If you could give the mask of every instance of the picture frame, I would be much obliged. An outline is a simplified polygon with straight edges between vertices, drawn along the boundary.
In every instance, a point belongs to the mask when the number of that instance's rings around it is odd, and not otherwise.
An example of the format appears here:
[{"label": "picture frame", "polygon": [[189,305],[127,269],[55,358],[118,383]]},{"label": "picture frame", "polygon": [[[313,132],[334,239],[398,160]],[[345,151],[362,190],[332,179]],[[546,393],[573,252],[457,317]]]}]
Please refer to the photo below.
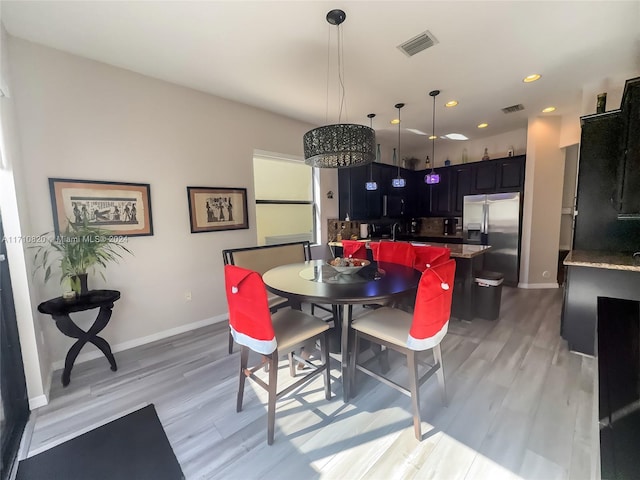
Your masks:
[{"label": "picture frame", "polygon": [[126,236],[146,236],[153,235],[153,229],[150,190],[150,184],[78,179],[49,178],[49,184],[53,214],[55,235],[66,230],[70,222],[75,224],[86,221],[91,225],[111,231],[113,235]]},{"label": "picture frame", "polygon": [[196,233],[242,229],[249,229],[247,203],[247,188],[241,188],[205,187],[187,186],[187,192],[191,233]]}]

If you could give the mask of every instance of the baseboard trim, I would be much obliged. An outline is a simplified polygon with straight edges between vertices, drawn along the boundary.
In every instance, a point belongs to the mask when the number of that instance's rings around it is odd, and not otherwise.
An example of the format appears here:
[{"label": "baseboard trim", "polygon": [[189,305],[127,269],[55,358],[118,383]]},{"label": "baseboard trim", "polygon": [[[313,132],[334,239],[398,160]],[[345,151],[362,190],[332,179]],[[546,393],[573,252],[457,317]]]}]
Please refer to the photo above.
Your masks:
[{"label": "baseboard trim", "polygon": [[559,288],[559,284],[557,282],[553,282],[551,283],[520,283],[518,284],[518,288],[529,289],[555,289]]},{"label": "baseboard trim", "polygon": [[[173,336],[180,334],[206,326],[228,320],[228,314],[222,314],[220,315],[166,330],[111,346],[112,353],[115,353],[137,347]],[[102,352],[97,350],[80,354],[77,358],[74,364],[83,363],[104,356]],[[64,368],[64,360],[60,360],[53,363],[53,371],[59,370]]]}]

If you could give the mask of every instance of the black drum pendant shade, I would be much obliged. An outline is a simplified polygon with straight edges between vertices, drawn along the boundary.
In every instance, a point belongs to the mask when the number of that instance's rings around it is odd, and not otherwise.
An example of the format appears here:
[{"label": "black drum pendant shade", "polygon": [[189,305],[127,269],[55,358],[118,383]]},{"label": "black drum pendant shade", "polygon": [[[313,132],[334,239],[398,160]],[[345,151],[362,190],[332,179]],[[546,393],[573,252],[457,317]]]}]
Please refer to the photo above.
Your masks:
[{"label": "black drum pendant shade", "polygon": [[303,137],[303,146],[305,163],[313,167],[322,168],[347,168],[365,165],[374,161],[376,155],[375,132],[372,128],[359,124],[341,123],[342,108],[345,104],[344,82],[342,76],[343,70],[340,26],[346,18],[345,11],[335,9],[327,13],[326,18],[327,22],[338,27],[338,72],[341,88],[340,113],[337,123],[316,128],[305,133]]},{"label": "black drum pendant shade", "polygon": [[304,134],[303,140],[305,163],[313,167],[324,168],[349,168],[369,164],[375,160],[375,131],[368,126],[356,124],[335,124],[319,127]]}]

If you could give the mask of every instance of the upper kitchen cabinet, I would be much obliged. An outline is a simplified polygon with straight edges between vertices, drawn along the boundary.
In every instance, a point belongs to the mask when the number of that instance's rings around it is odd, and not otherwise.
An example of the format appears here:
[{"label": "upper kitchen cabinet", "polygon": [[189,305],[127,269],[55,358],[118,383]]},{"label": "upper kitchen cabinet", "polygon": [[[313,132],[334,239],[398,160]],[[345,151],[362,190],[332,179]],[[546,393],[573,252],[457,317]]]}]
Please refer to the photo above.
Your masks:
[{"label": "upper kitchen cabinet", "polygon": [[432,185],[426,185],[427,195],[430,195],[430,216],[453,216],[452,211],[452,167],[435,169],[440,176],[440,182]]},{"label": "upper kitchen cabinet", "polygon": [[620,219],[632,217],[640,220],[640,77],[626,81],[621,109],[622,133],[620,140],[621,146],[621,154],[617,177],[616,204]]},{"label": "upper kitchen cabinet", "polygon": [[637,252],[640,247],[640,151],[640,111],[638,93],[640,78],[627,81],[620,110],[581,117],[582,126],[577,191],[577,213],[575,224],[573,249],[581,250],[596,250],[626,252]]},{"label": "upper kitchen cabinet", "polygon": [[521,156],[511,157],[485,161],[469,164],[472,169],[472,182],[471,189],[473,194],[492,193],[497,193],[522,190],[524,184],[525,162],[526,156]]},{"label": "upper kitchen cabinet", "polygon": [[472,170],[467,164],[451,166],[451,210],[448,216],[462,216],[464,201],[464,196],[470,194],[473,177]]},{"label": "upper kitchen cabinet", "polygon": [[[381,184],[380,172],[373,163],[372,165],[344,169],[340,169],[338,173],[339,195],[339,214],[341,219],[346,218],[347,213],[352,220],[366,220],[378,218],[382,215],[382,204],[380,188]],[[371,178],[378,183],[378,189],[370,191],[366,189],[366,184]]]},{"label": "upper kitchen cabinet", "polygon": [[[339,215],[341,219],[345,219],[347,212],[351,220],[370,220],[384,217],[399,218],[411,216],[415,206],[416,189],[412,171],[400,168],[400,176],[406,180],[406,186],[401,188],[392,187],[392,180],[398,176],[398,168],[387,164],[373,163],[365,166],[338,170],[339,194]],[[366,183],[372,179],[377,183],[377,190],[366,190]]]}]

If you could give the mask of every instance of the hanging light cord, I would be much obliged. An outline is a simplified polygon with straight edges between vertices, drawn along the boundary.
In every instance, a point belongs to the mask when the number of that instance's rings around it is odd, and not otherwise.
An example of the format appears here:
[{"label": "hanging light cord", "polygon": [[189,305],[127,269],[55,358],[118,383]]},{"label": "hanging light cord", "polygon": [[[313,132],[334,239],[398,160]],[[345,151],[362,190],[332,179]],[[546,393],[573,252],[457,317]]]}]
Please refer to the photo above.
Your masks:
[{"label": "hanging light cord", "polygon": [[402,106],[405,106],[403,104],[399,104],[397,105],[398,111],[398,143],[397,162],[397,166],[398,178],[400,178],[400,172],[401,154],[400,150],[401,138],[401,110]]},{"label": "hanging light cord", "polygon": [[432,126],[432,153],[431,174],[436,173],[434,172],[435,162],[435,142],[436,138],[435,133],[435,119],[436,101],[436,97],[441,92],[438,90],[434,90],[428,93],[431,97],[432,95],[433,101]]},{"label": "hanging light cord", "polygon": [[[370,119],[370,128],[373,129],[373,118],[377,115],[373,113],[371,113],[367,115]],[[371,162],[369,166],[370,166],[370,182],[373,182],[372,169],[372,163]]]},{"label": "hanging light cord", "polygon": [[329,103],[330,81],[330,74],[331,52],[331,25],[329,25],[329,31],[327,45],[327,61],[326,90],[326,94],[325,99],[326,97],[325,114],[325,124],[328,124],[329,120],[328,121],[329,113]]},{"label": "hanging light cord", "polygon": [[345,112],[345,120],[347,117],[347,113],[346,98],[344,80],[344,57],[341,25],[338,25],[338,69],[338,75],[340,87],[341,95],[340,99],[339,112],[338,123],[341,123],[343,108]]},{"label": "hanging light cord", "polygon": [[434,171],[435,161],[435,139],[436,141],[435,134],[435,115],[436,101],[436,97],[434,94],[433,99],[433,105],[432,126],[432,172]]}]

